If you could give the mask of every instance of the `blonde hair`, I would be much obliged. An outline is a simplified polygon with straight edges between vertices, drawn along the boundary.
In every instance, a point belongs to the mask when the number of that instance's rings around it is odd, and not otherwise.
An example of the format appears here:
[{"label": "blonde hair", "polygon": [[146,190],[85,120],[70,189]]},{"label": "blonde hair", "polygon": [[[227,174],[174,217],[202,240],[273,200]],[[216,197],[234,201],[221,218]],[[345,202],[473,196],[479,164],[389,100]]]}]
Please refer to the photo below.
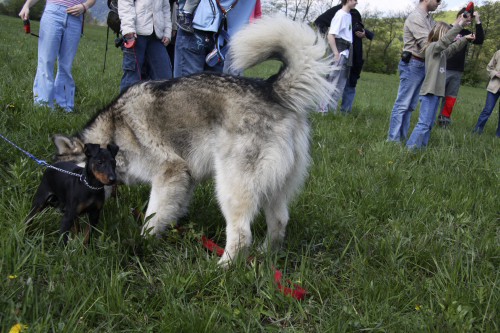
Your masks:
[{"label": "blonde hair", "polygon": [[428,44],[435,42],[442,38],[450,29],[451,28],[450,24],[447,23],[439,20],[430,32],[428,36]]},{"label": "blonde hair", "polygon": [[437,21],[436,24],[431,30],[428,36],[427,44],[426,44],[423,49],[424,53],[425,51],[430,44],[437,41],[443,37],[450,29],[451,28],[450,24],[447,23],[442,21]]}]

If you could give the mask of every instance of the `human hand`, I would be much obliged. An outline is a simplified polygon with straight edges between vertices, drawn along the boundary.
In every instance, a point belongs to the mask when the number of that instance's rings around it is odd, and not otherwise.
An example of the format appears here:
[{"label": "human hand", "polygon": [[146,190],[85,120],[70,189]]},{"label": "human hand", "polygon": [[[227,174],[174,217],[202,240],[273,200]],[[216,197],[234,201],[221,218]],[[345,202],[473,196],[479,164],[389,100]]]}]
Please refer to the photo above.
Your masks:
[{"label": "human hand", "polygon": [[29,19],[29,14],[30,10],[28,5],[26,3],[22,8],[18,15],[22,20],[26,20]]},{"label": "human hand", "polygon": [[137,37],[136,33],[132,32],[130,33],[128,33],[123,36],[124,38],[124,39],[128,40],[132,40],[137,38]]},{"label": "human hand", "polygon": [[71,15],[75,16],[79,16],[84,14],[86,11],[87,10],[84,4],[82,3],[81,3],[68,8],[67,8],[66,12]]},{"label": "human hand", "polygon": [[469,14],[470,15],[466,16],[459,17],[460,22],[459,24],[463,27],[465,27],[471,25],[472,21],[472,16]]},{"label": "human hand", "polygon": [[361,39],[366,37],[365,30],[363,30],[355,32],[356,37],[360,38]]},{"label": "human hand", "polygon": [[162,40],[163,45],[166,46],[170,43],[170,38],[166,37],[163,37]]},{"label": "human hand", "polygon": [[473,16],[475,20],[476,24],[480,24],[481,23],[480,20],[480,16],[479,11],[478,13],[477,11],[473,13]]},{"label": "human hand", "polygon": [[475,39],[475,34],[470,34],[463,36],[470,42],[474,41]]},{"label": "human hand", "polygon": [[340,53],[338,52],[334,52],[333,55],[334,55],[333,60],[334,58],[334,62],[338,62],[340,59]]}]

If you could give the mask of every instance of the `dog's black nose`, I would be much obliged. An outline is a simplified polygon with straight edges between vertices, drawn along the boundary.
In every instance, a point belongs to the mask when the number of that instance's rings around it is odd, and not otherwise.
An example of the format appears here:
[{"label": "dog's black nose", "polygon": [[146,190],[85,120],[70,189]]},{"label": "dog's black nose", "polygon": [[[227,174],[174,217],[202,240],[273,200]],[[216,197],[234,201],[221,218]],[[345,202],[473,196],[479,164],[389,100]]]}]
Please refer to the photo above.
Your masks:
[{"label": "dog's black nose", "polygon": [[110,175],[108,178],[109,185],[111,185],[115,183],[116,181],[116,176],[114,175]]}]

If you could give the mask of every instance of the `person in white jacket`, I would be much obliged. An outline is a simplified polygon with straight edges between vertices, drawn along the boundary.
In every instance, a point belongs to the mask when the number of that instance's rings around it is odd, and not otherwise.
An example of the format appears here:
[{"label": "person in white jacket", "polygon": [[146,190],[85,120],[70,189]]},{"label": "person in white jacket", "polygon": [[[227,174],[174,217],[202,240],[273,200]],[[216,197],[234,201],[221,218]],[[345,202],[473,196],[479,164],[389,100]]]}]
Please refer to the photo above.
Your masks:
[{"label": "person in white jacket", "polygon": [[118,11],[121,22],[121,32],[124,37],[124,42],[122,46],[123,56],[123,74],[120,86],[120,92],[124,92],[128,87],[144,79],[160,80],[172,78],[172,70],[166,47],[170,43],[172,30],[170,7],[169,0],[118,0]]}]

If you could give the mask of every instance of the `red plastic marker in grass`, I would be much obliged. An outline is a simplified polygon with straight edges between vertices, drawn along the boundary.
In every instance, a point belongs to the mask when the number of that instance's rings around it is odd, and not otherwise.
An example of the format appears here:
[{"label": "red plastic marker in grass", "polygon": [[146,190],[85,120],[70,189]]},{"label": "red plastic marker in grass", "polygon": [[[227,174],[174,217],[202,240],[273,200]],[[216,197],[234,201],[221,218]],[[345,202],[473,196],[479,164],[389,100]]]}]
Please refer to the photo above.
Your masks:
[{"label": "red plastic marker in grass", "polygon": [[221,257],[223,255],[224,251],[225,250],[210,239],[203,235],[201,239],[203,246],[212,252],[216,252],[217,256]]},{"label": "red plastic marker in grass", "polygon": [[[303,300],[307,294],[307,291],[298,284],[293,284],[293,288],[287,287],[282,284],[282,278],[283,274],[280,270],[273,268],[275,271],[274,276],[274,280],[277,285],[277,287],[284,295],[293,297],[295,299],[299,300]],[[219,257],[223,255],[224,249],[218,245],[210,239],[203,235],[201,238],[202,245],[211,252],[215,252]],[[291,281],[287,279],[287,284],[290,285]]]},{"label": "red plastic marker in grass", "polygon": [[[284,295],[291,296],[296,299],[299,300],[303,300],[307,294],[307,291],[299,285],[297,284],[293,284],[294,288],[294,289],[287,287],[283,286],[281,282],[282,280],[282,272],[279,270],[275,269],[274,279],[276,283],[278,288]],[[291,280],[287,280],[287,284],[291,284]]]}]

